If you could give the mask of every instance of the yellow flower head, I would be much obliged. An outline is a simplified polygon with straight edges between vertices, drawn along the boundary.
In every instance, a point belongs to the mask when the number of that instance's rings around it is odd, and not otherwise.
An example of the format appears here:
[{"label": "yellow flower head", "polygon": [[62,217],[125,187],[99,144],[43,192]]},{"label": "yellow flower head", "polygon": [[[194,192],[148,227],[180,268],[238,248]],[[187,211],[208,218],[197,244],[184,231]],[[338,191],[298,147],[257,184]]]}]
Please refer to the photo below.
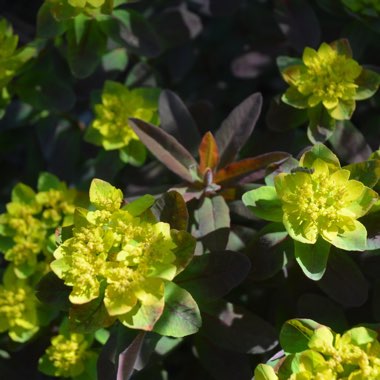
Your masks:
[{"label": "yellow flower head", "polygon": [[355,108],[355,101],[365,99],[371,96],[377,90],[379,83],[379,79],[378,75],[370,71],[363,69],[356,61],[352,59],[352,54],[347,41],[343,40],[339,40],[329,44],[323,42],[317,51],[311,48],[306,47],[303,53],[302,59],[299,63],[289,65],[281,70],[283,78],[290,86],[282,98],[284,102],[297,108],[313,108],[320,104],[325,108],[332,118],[341,120],[350,118]]},{"label": "yellow flower head", "polygon": [[30,276],[36,269],[38,255],[41,253],[46,253],[48,261],[51,254],[49,247],[56,228],[63,225],[71,224],[75,208],[75,203],[77,196],[77,191],[68,189],[66,185],[53,175],[46,173],[42,173],[39,178],[38,187],[39,192],[37,193],[31,188],[21,183],[15,186],[12,192],[12,201],[6,205],[7,212],[0,216],[0,237],[1,249],[5,255],[5,259],[13,263],[15,272],[21,279]]},{"label": "yellow flower head", "polygon": [[179,269],[175,252],[177,246],[172,237],[169,224],[158,221],[141,213],[151,206],[154,198],[147,196],[135,201],[145,205],[136,213],[133,204],[120,208],[123,200],[121,191],[101,180],[93,180],[90,190],[91,211],[81,209],[77,210],[73,232],[73,237],[65,241],[54,253],[56,260],[51,263],[52,270],[71,287],[70,301],[75,304],[84,304],[100,297],[104,297],[104,305],[109,315],[117,317],[124,323],[133,327],[132,317],[141,309],[151,314],[149,318],[158,318],[162,312],[164,299],[164,283],[173,279]]},{"label": "yellow flower head", "polygon": [[15,275],[12,267],[10,265],[4,274],[3,285],[0,285],[0,332],[8,331],[10,338],[15,341],[23,342],[31,338],[38,330],[37,306],[38,302],[34,294],[34,289],[30,287],[26,281],[18,279]]},{"label": "yellow flower head", "polygon": [[86,133],[86,140],[96,145],[102,146],[106,150],[110,150],[123,149],[126,155],[133,155],[133,152],[139,150],[145,152],[144,147],[128,122],[128,118],[138,118],[148,122],[155,122],[157,118],[158,96],[159,93],[157,89],[147,88],[141,88],[130,90],[122,84],[115,82],[107,81],[104,87],[100,104],[95,105],[95,118]]},{"label": "yellow flower head", "polygon": [[350,179],[350,171],[341,169],[337,160],[334,164],[321,158],[312,157],[307,153],[300,159],[300,167],[306,165],[308,172],[303,171],[296,171],[288,174],[282,173],[275,177],[275,188],[282,205],[283,217],[283,222],[290,236],[301,243],[312,244],[316,243],[318,236],[341,249],[355,249],[349,246],[348,242],[354,235],[359,245],[364,249],[366,242],[366,229],[357,219],[364,215],[378,198],[377,193],[365,186],[360,181]]},{"label": "yellow flower head", "polygon": [[66,378],[70,378],[75,377],[84,372],[86,363],[89,356],[89,348],[90,344],[84,335],[76,333],[67,333],[65,334],[59,334],[51,339],[51,344],[47,349],[44,355],[39,362],[39,370],[47,375]]}]

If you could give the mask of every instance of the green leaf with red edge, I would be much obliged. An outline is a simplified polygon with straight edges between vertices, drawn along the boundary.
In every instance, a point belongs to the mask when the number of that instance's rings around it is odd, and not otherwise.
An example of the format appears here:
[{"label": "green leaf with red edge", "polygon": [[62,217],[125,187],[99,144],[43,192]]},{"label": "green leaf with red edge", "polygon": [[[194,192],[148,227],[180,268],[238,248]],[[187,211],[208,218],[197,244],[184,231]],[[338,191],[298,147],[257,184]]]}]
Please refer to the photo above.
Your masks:
[{"label": "green leaf with red edge", "polygon": [[193,118],[183,102],[175,93],[169,90],[163,90],[159,99],[159,112],[161,127],[167,132],[174,137],[193,154],[196,154],[196,152],[201,140],[201,136],[199,132],[196,124]]},{"label": "green leaf with red edge", "polygon": [[186,181],[190,182],[194,182],[194,173],[198,165],[192,155],[173,137],[163,130],[155,126],[138,119],[131,118],[133,119],[129,119],[130,124],[135,132],[150,152],[170,170]]},{"label": "green leaf with red edge", "polygon": [[255,93],[247,98],[232,111],[222,124],[216,133],[215,138],[217,142],[220,154],[219,168],[223,167],[234,160],[241,148],[245,145],[253,130],[259,117],[262,105],[262,97],[260,93]]},{"label": "green leaf with red edge", "polygon": [[342,168],[350,171],[350,179],[354,179],[360,181],[366,186],[371,188],[376,185],[380,178],[380,160],[369,160],[363,162],[353,163]]},{"label": "green leaf with red edge", "polygon": [[167,282],[165,285],[165,307],[162,315],[155,325],[153,331],[165,336],[178,337],[182,337],[196,333],[202,325],[202,321],[199,309],[196,303],[190,294],[190,293],[171,282]]},{"label": "green leaf with red edge", "polygon": [[200,160],[199,169],[201,173],[204,173],[207,168],[214,169],[216,168],[219,162],[219,152],[218,147],[215,138],[209,130],[203,137],[201,143],[199,147],[199,156]]},{"label": "green leaf with red edge", "polygon": [[281,163],[291,156],[287,153],[283,152],[270,152],[255,157],[249,158],[234,162],[219,170],[215,175],[214,182],[220,184],[224,184],[249,178],[249,182],[253,182],[263,178],[267,175],[266,170],[269,165],[275,163]]},{"label": "green leaf with red edge", "polygon": [[210,198],[208,197],[203,198],[199,208],[194,211],[195,218],[198,223],[199,236],[205,247],[211,251],[219,251],[224,250],[227,244],[228,240],[230,225],[230,220],[229,209],[223,197],[219,195]]},{"label": "green leaf with red edge", "polygon": [[246,255],[237,252],[227,251],[221,252],[214,252],[200,256],[195,256],[185,271],[175,278],[175,282],[190,292],[196,300],[203,300],[220,298],[226,295],[235,287],[244,280],[250,269],[250,262]]},{"label": "green leaf with red edge", "polygon": [[362,100],[366,99],[370,97],[376,93],[379,87],[380,83],[380,75],[374,71],[363,69],[359,77],[356,79],[355,83],[359,86],[356,90],[355,95],[355,100]]},{"label": "green leaf with red edge", "polygon": [[277,345],[277,334],[273,326],[260,317],[252,313],[244,308],[221,300],[210,303],[210,302],[200,304],[202,312],[203,324],[199,334],[205,337],[222,348],[243,353],[260,354],[268,351]]},{"label": "green leaf with red edge", "polygon": [[339,55],[343,55],[347,57],[348,58],[352,58],[352,50],[349,43],[348,39],[342,38],[344,39],[341,39],[331,42],[330,45],[333,49],[339,53]]},{"label": "green leaf with red edge", "polygon": [[169,223],[172,229],[182,230],[186,230],[187,228],[189,216],[187,208],[186,203],[182,196],[179,192],[175,191],[170,191],[163,194],[155,203],[151,210],[158,220],[164,222]]}]

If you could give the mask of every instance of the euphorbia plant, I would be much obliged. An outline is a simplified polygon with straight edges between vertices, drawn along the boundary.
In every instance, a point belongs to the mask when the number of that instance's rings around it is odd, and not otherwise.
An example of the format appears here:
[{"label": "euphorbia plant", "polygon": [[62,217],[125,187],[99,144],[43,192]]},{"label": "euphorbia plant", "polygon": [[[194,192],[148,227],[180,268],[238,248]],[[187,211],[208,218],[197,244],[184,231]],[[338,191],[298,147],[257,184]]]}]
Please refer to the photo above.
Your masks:
[{"label": "euphorbia plant", "polygon": [[[255,215],[266,220],[283,223],[289,235],[294,241],[296,259],[307,276],[318,281],[323,275],[326,268],[330,245],[349,251],[365,251],[367,244],[367,231],[363,224],[356,220],[366,214],[378,198],[378,194],[363,183],[368,175],[357,163],[341,168],[338,158],[326,147],[321,144],[316,144],[313,148],[302,155],[299,162],[299,167],[295,167],[288,173],[281,173],[274,177],[273,183],[250,191],[244,194],[243,201]],[[374,177],[379,175],[378,171],[372,167]],[[377,183],[371,180],[371,186]]]}]

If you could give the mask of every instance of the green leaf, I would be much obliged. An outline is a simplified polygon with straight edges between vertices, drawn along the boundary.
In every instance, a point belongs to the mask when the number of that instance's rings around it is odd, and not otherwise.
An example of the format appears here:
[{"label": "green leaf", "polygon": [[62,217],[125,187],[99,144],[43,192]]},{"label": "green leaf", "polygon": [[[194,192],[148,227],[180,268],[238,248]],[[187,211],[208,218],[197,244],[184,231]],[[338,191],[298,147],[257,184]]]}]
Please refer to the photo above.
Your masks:
[{"label": "green leaf", "polygon": [[188,267],[180,275],[176,277],[176,283],[190,292],[196,300],[216,299],[225,296],[235,287],[244,280],[250,269],[250,263],[248,258],[243,254],[237,252],[225,251],[223,252],[214,252],[210,254],[205,254],[201,256],[195,256]]},{"label": "green leaf", "polygon": [[368,283],[361,271],[352,259],[348,255],[347,253],[337,250],[332,247],[330,253],[326,271],[325,274],[317,284],[326,294],[330,298],[342,305],[348,307],[357,307],[363,304],[367,300],[369,287]]},{"label": "green leaf", "polygon": [[260,114],[262,105],[262,97],[260,93],[254,93],[237,106],[233,110],[222,123],[215,135],[215,139],[218,145],[220,158],[218,167],[222,168],[234,160],[237,155],[249,138],[255,126]]},{"label": "green leaf", "polygon": [[175,191],[170,191],[165,193],[159,198],[157,200],[152,208],[153,213],[157,219],[163,222],[169,223],[172,229],[183,230],[187,230],[189,216],[186,204],[182,196],[179,192]]},{"label": "green leaf", "polygon": [[34,190],[30,187],[22,183],[19,183],[13,188],[11,196],[12,202],[14,202],[29,205],[33,205],[36,203],[35,194]]},{"label": "green leaf", "polygon": [[83,15],[79,15],[72,20],[70,27],[67,32],[67,40],[68,44],[67,57],[70,68],[73,75],[78,78],[86,78],[94,72],[100,62],[101,57],[106,49],[106,36],[104,35],[95,19],[90,19]]},{"label": "green leaf", "polygon": [[127,52],[125,48],[117,48],[115,49],[110,51],[103,55],[102,60],[102,65],[103,69],[107,72],[118,71],[124,71],[128,63],[128,57]]},{"label": "green leaf", "polygon": [[126,204],[122,209],[128,211],[131,215],[135,216],[139,216],[140,215],[147,210],[154,204],[155,200],[154,196],[147,194],[131,202]]},{"label": "green leaf", "polygon": [[48,191],[52,189],[59,190],[63,190],[64,186],[60,180],[55,175],[45,172],[39,175],[37,187],[38,191],[43,192]]},{"label": "green leaf", "polygon": [[65,32],[66,28],[66,24],[61,21],[57,21],[54,17],[51,12],[50,5],[48,2],[44,2],[40,8],[37,15],[37,36],[41,38],[47,38],[45,39],[53,38],[60,35]]},{"label": "green leaf", "polygon": [[257,380],[277,380],[278,378],[274,371],[274,370],[271,366],[264,364],[259,364],[255,369],[254,375],[254,379]]},{"label": "green leaf", "polygon": [[360,75],[355,82],[359,87],[356,89],[355,100],[363,100],[368,98],[372,96],[377,92],[380,82],[380,75],[375,72],[367,69],[363,69]]},{"label": "green leaf", "polygon": [[171,230],[171,235],[173,242],[177,245],[173,252],[176,257],[174,264],[177,270],[175,275],[177,275],[185,269],[193,257],[196,245],[196,240],[189,232],[183,231]]},{"label": "green leaf", "polygon": [[337,120],[346,120],[350,119],[355,109],[355,100],[353,100],[349,99],[349,100],[342,101],[344,100],[339,100],[338,106],[328,111],[331,117],[332,117]]},{"label": "green leaf", "polygon": [[122,161],[127,164],[130,164],[134,166],[138,167],[143,165],[146,159],[147,155],[147,151],[145,147],[140,141],[136,140],[131,140],[129,144],[125,147],[124,147],[119,150],[119,156],[121,160]]},{"label": "green leaf", "polygon": [[354,179],[362,183],[366,186],[371,188],[376,185],[380,178],[380,160],[367,160],[367,161],[356,163],[351,164],[342,168],[350,171],[350,179]]},{"label": "green leaf", "polygon": [[380,232],[379,228],[380,222],[380,212],[374,212],[376,213],[371,213],[367,215],[360,219],[362,224],[364,225],[367,231],[367,241],[366,250],[373,250],[380,249]]},{"label": "green leaf", "polygon": [[312,280],[317,281],[321,279],[325,272],[330,249],[331,244],[319,237],[315,244],[304,244],[294,240],[295,250],[295,257],[298,263],[306,276]]},{"label": "green leaf", "polygon": [[197,332],[201,326],[202,322],[199,309],[196,303],[190,294],[185,290],[170,282],[165,284],[165,307],[161,317],[154,326],[154,331],[162,335],[176,337],[181,337],[193,334]]},{"label": "green leaf", "polygon": [[280,342],[281,346],[285,352],[290,353],[295,353],[303,351],[308,349],[308,343],[313,335],[316,328],[320,326],[317,322],[309,319],[293,319],[286,322],[282,327],[280,333]]},{"label": "green leaf", "polygon": [[336,126],[336,122],[329,114],[325,108],[321,105],[315,107],[308,110],[309,122],[308,128],[307,132],[309,140],[314,144],[319,143],[323,143],[329,139],[332,135],[334,131]]},{"label": "green leaf", "polygon": [[198,164],[189,152],[173,137],[161,129],[138,119],[130,119],[130,124],[135,132],[143,143],[154,156],[160,161],[170,170],[186,181],[190,182],[190,183],[194,181],[191,171],[197,168]]},{"label": "green leaf", "polygon": [[302,59],[293,57],[283,56],[279,56],[276,60],[277,65],[280,71],[281,72],[285,70],[287,68],[292,66],[303,65],[303,63]]},{"label": "green leaf", "polygon": [[297,89],[293,87],[289,87],[286,92],[282,95],[281,100],[286,104],[295,108],[299,109],[303,109],[308,108],[308,98],[304,95],[300,93]]},{"label": "green leaf", "polygon": [[199,237],[207,249],[211,251],[219,251],[224,250],[228,242],[229,231],[230,227],[230,220],[229,209],[223,197],[219,195],[210,198],[208,197],[203,198],[199,207],[194,213],[195,214],[195,218],[198,224]]},{"label": "green leaf", "polygon": [[262,186],[257,189],[255,189],[245,193],[242,198],[243,203],[251,210],[254,215],[262,219],[269,221],[278,222],[282,222],[283,218],[282,204],[280,199],[278,198],[277,193],[275,187],[271,186]]},{"label": "green leaf", "polygon": [[355,228],[353,231],[345,231],[341,234],[336,235],[335,237],[331,238],[331,244],[338,248],[349,251],[364,251],[367,246],[367,233],[366,229],[363,224],[356,220],[354,220]]}]

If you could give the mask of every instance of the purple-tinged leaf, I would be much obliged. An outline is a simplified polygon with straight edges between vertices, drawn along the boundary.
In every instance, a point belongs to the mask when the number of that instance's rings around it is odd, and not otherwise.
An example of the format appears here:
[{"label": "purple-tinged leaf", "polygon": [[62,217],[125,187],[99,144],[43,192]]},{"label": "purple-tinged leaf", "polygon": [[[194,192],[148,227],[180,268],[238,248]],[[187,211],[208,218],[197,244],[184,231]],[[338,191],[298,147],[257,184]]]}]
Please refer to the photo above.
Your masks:
[{"label": "purple-tinged leaf", "polygon": [[277,335],[273,326],[260,317],[243,308],[221,300],[213,303],[201,304],[203,322],[203,326],[199,333],[217,345],[225,349],[231,350],[243,353],[259,354],[272,350],[277,344]]},{"label": "purple-tinged leaf", "polygon": [[345,307],[357,307],[363,304],[367,300],[368,296],[369,284],[354,261],[344,252],[340,252],[335,249],[331,249],[325,274],[317,284],[329,297]]},{"label": "purple-tinged leaf", "polygon": [[215,136],[219,148],[220,158],[219,168],[223,167],[234,160],[241,148],[245,145],[253,130],[260,114],[262,103],[262,97],[260,93],[255,93],[246,99],[234,109],[224,121]]},{"label": "purple-tinged leaf", "polygon": [[195,256],[186,270],[176,277],[176,283],[190,292],[194,298],[203,300],[220,298],[226,295],[235,287],[244,280],[250,269],[250,262],[246,255],[237,252],[227,251],[221,252],[214,252],[210,254],[206,254],[201,256]]},{"label": "purple-tinged leaf", "polygon": [[131,126],[140,139],[151,153],[169,169],[186,181],[189,182],[195,181],[191,172],[196,170],[198,164],[189,152],[173,137],[163,130],[155,126],[138,119],[129,119]]},{"label": "purple-tinged leaf", "polygon": [[232,62],[231,69],[235,77],[240,78],[255,78],[261,75],[264,71],[270,67],[272,60],[270,56],[259,52],[249,52],[237,58]]},{"label": "purple-tinged leaf", "polygon": [[211,198],[207,197],[203,199],[199,208],[195,212],[195,217],[198,223],[199,236],[207,249],[211,251],[220,251],[224,250],[227,244],[229,235],[230,221],[229,209],[223,197],[218,195]]},{"label": "purple-tinged leaf", "polygon": [[163,222],[169,223],[172,229],[183,230],[187,230],[188,220],[189,216],[185,201],[179,192],[175,191],[170,191],[163,194],[156,202],[152,209],[153,214],[157,217],[157,219]]},{"label": "purple-tinged leaf", "polygon": [[161,126],[164,130],[174,137],[191,152],[195,154],[201,140],[201,136],[195,123],[190,113],[180,98],[173,92],[169,90],[163,90],[159,99],[159,111]]},{"label": "purple-tinged leaf", "polygon": [[139,359],[140,354],[146,333],[144,332],[140,332],[128,347],[124,351],[119,354],[118,366],[117,375],[117,380],[129,380],[131,377],[135,369],[136,363]]},{"label": "purple-tinged leaf", "polygon": [[240,380],[252,380],[252,371],[248,355],[233,351],[223,349],[209,340],[201,337],[198,334],[195,338],[195,350],[200,362],[205,369],[212,375],[214,379],[223,380],[239,379]]},{"label": "purple-tinged leaf", "polygon": [[344,161],[351,163],[363,161],[367,160],[370,155],[371,155],[372,151],[366,140],[364,136],[351,122],[347,120],[348,121],[340,121],[336,123],[335,129],[329,141],[334,149],[337,155]]},{"label": "purple-tinged leaf", "polygon": [[279,164],[287,159],[290,155],[284,152],[270,152],[272,153],[267,153],[254,157],[244,159],[240,161],[234,162],[219,170],[214,177],[214,182],[220,184],[227,184],[231,182],[241,181],[249,177],[249,182],[253,182],[261,179],[265,177],[267,173],[267,169],[268,165],[275,163]]}]

